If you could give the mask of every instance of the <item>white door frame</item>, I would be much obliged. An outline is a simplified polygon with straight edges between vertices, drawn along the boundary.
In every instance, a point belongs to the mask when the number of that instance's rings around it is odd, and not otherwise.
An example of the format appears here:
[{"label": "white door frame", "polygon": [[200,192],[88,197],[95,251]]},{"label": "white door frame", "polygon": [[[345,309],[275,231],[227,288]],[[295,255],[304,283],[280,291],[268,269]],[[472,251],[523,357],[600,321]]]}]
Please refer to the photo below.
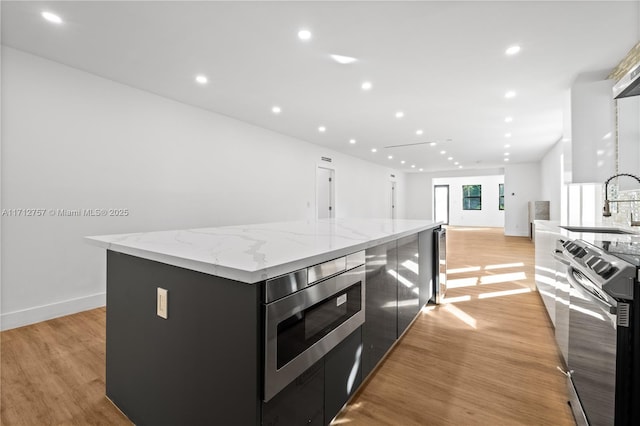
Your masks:
[{"label": "white door frame", "polygon": [[324,164],[318,164],[316,168],[315,191],[316,194],[315,199],[315,216],[318,220],[318,196],[319,198],[318,187],[319,169],[329,170],[331,179],[329,187],[330,195],[330,211],[329,218],[335,218],[336,211],[335,200],[335,179],[336,171],[334,167],[331,167]]}]

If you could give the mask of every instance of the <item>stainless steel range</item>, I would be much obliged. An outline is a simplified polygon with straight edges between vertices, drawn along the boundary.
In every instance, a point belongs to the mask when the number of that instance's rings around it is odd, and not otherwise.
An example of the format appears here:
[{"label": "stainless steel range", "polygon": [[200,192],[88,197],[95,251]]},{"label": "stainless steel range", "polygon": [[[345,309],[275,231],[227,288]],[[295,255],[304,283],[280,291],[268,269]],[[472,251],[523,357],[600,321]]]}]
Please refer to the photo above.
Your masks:
[{"label": "stainless steel range", "polygon": [[581,240],[564,242],[562,252],[565,261],[567,281],[570,285],[569,308],[568,381],[571,398],[570,402],[576,421],[579,425],[606,426],[640,425],[639,388],[640,340],[638,271],[640,267],[640,244],[599,241],[591,244]]}]

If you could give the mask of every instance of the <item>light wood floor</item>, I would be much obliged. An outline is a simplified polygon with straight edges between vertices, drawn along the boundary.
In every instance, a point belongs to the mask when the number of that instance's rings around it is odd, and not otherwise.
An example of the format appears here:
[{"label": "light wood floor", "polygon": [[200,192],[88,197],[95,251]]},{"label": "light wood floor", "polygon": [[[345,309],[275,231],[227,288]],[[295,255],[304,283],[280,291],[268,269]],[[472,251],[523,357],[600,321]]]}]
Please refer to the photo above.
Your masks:
[{"label": "light wood floor", "polygon": [[560,363],[551,325],[535,287],[534,278],[534,247],[528,238],[503,236],[503,228],[448,228],[448,239],[449,303],[426,308],[374,375],[337,418],[333,424],[368,425],[574,425],[573,418],[567,400],[564,378],[556,368]]},{"label": "light wood floor", "polygon": [[[375,374],[334,423],[354,425],[572,425],[573,421],[567,404],[563,377],[554,367],[560,363],[554,344],[552,330],[538,295],[533,289],[533,246],[527,238],[504,237],[501,229],[475,229],[450,228],[448,232],[450,282],[449,303],[425,310]],[[104,397],[105,309],[98,309],[0,333],[0,425],[125,425],[131,423]]]}]

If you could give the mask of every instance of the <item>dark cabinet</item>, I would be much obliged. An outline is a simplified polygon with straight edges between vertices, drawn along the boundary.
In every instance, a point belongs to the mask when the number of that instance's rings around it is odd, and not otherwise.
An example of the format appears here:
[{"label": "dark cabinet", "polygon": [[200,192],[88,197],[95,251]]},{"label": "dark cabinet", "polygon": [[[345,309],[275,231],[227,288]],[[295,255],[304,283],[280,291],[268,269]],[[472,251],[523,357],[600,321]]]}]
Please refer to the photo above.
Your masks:
[{"label": "dark cabinet", "polygon": [[325,388],[324,392],[325,406],[325,424],[328,424],[336,415],[347,401],[352,393],[357,389],[362,381],[362,364],[361,360],[362,352],[362,340],[361,329],[360,327],[325,356]]},{"label": "dark cabinet", "polygon": [[363,349],[363,376],[366,377],[376,365],[395,341],[397,336],[397,281],[395,276],[397,269],[397,242],[393,241],[366,250],[366,299],[365,322],[362,329]]},{"label": "dark cabinet", "polygon": [[269,401],[263,404],[262,411],[262,425],[267,426],[322,425],[324,424],[324,401],[325,391],[324,387],[325,373],[324,359],[321,359]]},{"label": "dark cabinet", "polygon": [[419,280],[418,235],[414,235],[402,238],[397,241],[397,305],[398,314],[397,333],[398,337],[403,333],[416,316],[420,308],[419,297],[420,290],[419,285]]}]

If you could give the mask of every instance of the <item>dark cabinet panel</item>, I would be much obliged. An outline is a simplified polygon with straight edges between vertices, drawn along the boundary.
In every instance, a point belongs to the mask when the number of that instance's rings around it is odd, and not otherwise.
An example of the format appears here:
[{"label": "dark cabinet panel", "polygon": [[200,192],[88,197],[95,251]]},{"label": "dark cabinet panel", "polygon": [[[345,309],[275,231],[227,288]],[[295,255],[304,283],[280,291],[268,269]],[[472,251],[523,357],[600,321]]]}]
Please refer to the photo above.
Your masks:
[{"label": "dark cabinet panel", "polygon": [[418,234],[402,238],[397,241],[397,263],[398,313],[398,337],[403,333],[415,317],[420,309],[419,298],[419,285]]},{"label": "dark cabinet panel", "polygon": [[419,256],[418,260],[419,266],[419,304],[421,308],[434,297],[435,275],[437,272],[435,268],[435,263],[438,259],[435,259],[435,235],[434,230],[429,229],[418,234],[419,252]]},{"label": "dark cabinet panel", "polygon": [[370,248],[366,250],[366,300],[365,323],[362,330],[363,342],[363,376],[366,377],[372,370],[395,341],[397,336],[397,282],[395,274],[397,270],[397,242],[393,241],[385,244]]},{"label": "dark cabinet panel", "polygon": [[[242,284],[231,280],[114,252],[107,251],[106,366],[106,394],[136,425],[177,425],[232,424],[259,425],[260,404],[259,286]],[[157,287],[168,289],[168,318],[164,319],[156,315]]]},{"label": "dark cabinet panel", "polygon": [[324,359],[321,359],[269,401],[263,404],[262,417],[262,425],[269,426],[316,425],[320,426],[324,424],[324,399],[325,395],[324,384],[325,376]]},{"label": "dark cabinet panel", "polygon": [[324,393],[325,407],[325,424],[328,424],[335,416],[347,401],[350,396],[359,386],[362,381],[361,359],[362,351],[362,340],[361,329],[360,327],[325,356],[325,389]]}]

